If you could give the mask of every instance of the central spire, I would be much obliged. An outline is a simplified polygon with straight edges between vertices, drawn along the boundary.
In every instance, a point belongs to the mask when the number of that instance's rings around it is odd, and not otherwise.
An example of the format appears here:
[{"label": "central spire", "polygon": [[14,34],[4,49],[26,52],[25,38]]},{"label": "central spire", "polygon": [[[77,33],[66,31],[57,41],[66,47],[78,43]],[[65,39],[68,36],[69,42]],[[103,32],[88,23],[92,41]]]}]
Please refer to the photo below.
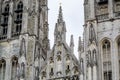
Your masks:
[{"label": "central spire", "polygon": [[61,3],[60,2],[59,13],[58,18],[58,22],[63,22],[63,16]]},{"label": "central spire", "polygon": [[66,40],[66,27],[65,23],[63,19],[62,6],[60,4],[59,10],[57,22],[55,26],[54,37],[55,35],[55,40],[56,44],[58,42],[65,42]]}]

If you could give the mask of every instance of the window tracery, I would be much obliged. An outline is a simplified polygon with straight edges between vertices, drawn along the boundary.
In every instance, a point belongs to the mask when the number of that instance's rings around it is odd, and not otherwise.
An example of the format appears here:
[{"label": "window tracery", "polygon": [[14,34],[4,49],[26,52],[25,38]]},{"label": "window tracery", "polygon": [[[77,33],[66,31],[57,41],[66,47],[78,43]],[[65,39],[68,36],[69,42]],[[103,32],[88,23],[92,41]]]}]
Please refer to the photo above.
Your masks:
[{"label": "window tracery", "polygon": [[9,4],[7,4],[4,9],[4,13],[3,11],[2,16],[1,24],[2,32],[0,38],[0,40],[8,38],[7,37],[7,31],[8,33],[7,29],[8,31],[8,26],[9,14]]},{"label": "window tracery", "polygon": [[23,12],[23,3],[24,2],[20,1],[17,6],[15,12],[16,17],[14,21],[15,25],[15,28],[13,32],[12,30],[12,37],[18,36],[20,33],[22,28],[22,24]]},{"label": "window tracery", "polygon": [[109,41],[108,40],[104,40],[103,43],[102,47],[103,53],[103,67],[104,71],[103,69],[104,73],[103,71],[104,75],[103,73],[104,77],[104,80],[112,80],[112,72],[111,59],[111,46]]}]

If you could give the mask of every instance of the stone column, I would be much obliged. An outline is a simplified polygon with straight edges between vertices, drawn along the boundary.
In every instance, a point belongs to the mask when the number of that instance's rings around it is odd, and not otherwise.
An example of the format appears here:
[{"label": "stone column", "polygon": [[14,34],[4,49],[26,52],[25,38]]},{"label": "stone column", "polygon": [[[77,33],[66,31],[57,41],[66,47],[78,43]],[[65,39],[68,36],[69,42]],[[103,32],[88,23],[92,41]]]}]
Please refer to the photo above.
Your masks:
[{"label": "stone column", "polygon": [[88,66],[87,70],[88,68],[88,75],[87,73],[88,77],[88,80],[92,80],[92,70],[91,66]]},{"label": "stone column", "polygon": [[95,64],[93,67],[93,80],[97,80],[97,66]]},{"label": "stone column", "polygon": [[4,67],[3,69],[4,66],[4,63],[2,63],[1,73],[2,71],[1,76],[1,80],[4,78],[3,71]]},{"label": "stone column", "polygon": [[6,67],[5,76],[5,80],[11,80],[11,68],[12,64],[11,61],[10,63],[11,59],[6,59]]},{"label": "stone column", "polygon": [[[112,79],[117,80],[119,80],[119,64],[118,60],[119,62],[118,51],[116,44],[115,43],[117,42],[114,42],[111,47],[112,51],[111,49],[111,55],[112,69]],[[112,54],[113,53],[115,54]]]},{"label": "stone column", "polygon": [[84,77],[82,72],[80,75],[80,80],[84,80]]}]

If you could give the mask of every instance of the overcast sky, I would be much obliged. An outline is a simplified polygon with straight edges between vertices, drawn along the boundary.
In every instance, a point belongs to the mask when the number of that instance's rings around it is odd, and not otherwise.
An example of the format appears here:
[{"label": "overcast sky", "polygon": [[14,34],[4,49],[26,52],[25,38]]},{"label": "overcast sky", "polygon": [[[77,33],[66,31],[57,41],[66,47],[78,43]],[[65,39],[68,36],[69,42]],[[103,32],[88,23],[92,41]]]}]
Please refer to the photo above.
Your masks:
[{"label": "overcast sky", "polygon": [[78,59],[78,51],[77,53],[78,49],[77,51],[78,47],[78,39],[80,35],[82,38],[83,34],[83,30],[84,18],[83,3],[83,0],[48,0],[49,14],[48,13],[49,19],[49,36],[51,48],[52,48],[52,47],[54,43],[54,33],[55,23],[57,22],[59,7],[60,2],[62,3],[61,6],[62,4],[63,16],[64,20],[66,24],[67,34],[66,32],[67,36],[66,40],[69,46],[70,43],[70,37],[72,33],[74,37],[75,48],[74,52]]}]

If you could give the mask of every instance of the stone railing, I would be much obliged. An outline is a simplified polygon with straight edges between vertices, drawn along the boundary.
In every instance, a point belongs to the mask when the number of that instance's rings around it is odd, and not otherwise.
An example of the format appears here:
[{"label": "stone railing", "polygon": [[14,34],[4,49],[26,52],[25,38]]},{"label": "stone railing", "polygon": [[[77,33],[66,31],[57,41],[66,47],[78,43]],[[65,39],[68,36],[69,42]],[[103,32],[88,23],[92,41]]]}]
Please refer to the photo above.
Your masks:
[{"label": "stone railing", "polygon": [[3,40],[7,38],[7,35],[0,35],[0,40]]},{"label": "stone railing", "polygon": [[109,14],[107,13],[105,14],[97,15],[96,17],[98,21],[103,21],[109,19]]},{"label": "stone railing", "polygon": [[120,11],[116,12],[114,12],[114,17],[120,17]]},{"label": "stone railing", "polygon": [[12,37],[16,37],[20,35],[20,32],[14,32],[16,33],[12,33]]}]

